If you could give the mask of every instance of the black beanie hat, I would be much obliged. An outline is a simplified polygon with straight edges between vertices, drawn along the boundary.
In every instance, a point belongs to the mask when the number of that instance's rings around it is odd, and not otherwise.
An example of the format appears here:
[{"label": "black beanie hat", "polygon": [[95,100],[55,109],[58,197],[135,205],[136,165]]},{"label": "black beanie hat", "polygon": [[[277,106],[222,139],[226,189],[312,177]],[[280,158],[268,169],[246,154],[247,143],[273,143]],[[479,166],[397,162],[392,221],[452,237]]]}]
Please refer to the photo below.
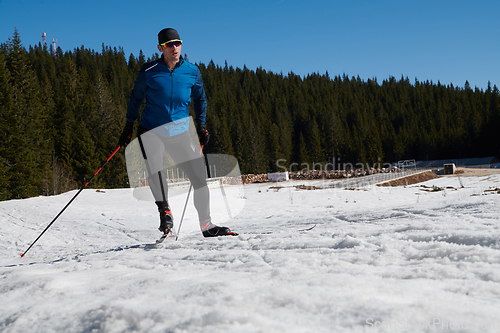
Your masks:
[{"label": "black beanie hat", "polygon": [[180,40],[179,34],[178,33],[175,29],[171,28],[165,28],[158,33],[158,40],[159,44],[174,40]]}]

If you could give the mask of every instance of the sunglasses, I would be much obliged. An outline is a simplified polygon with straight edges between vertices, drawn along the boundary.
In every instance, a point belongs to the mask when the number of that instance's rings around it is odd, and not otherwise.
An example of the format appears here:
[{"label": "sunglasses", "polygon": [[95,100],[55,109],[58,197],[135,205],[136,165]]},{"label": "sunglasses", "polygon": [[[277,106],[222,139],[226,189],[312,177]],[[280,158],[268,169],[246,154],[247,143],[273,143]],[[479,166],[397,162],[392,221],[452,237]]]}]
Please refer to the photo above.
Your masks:
[{"label": "sunglasses", "polygon": [[174,46],[178,47],[182,45],[182,40],[172,40],[174,41],[170,41],[160,44],[161,46],[170,48]]}]

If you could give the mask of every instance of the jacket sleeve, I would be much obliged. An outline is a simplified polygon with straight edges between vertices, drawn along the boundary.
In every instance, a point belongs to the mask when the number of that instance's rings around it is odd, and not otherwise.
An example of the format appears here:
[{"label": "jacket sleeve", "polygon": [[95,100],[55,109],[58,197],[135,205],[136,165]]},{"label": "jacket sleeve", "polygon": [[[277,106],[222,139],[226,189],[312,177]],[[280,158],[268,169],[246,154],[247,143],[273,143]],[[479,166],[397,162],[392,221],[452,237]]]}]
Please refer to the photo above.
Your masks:
[{"label": "jacket sleeve", "polygon": [[139,72],[136,79],[128,104],[127,109],[127,122],[134,122],[139,116],[141,105],[145,97],[146,87],[147,89],[146,80],[146,75],[144,65]]},{"label": "jacket sleeve", "polygon": [[196,124],[205,124],[206,120],[207,109],[207,105],[206,96],[202,80],[201,72],[197,68],[197,74],[196,81],[192,89],[192,96],[196,119]]}]

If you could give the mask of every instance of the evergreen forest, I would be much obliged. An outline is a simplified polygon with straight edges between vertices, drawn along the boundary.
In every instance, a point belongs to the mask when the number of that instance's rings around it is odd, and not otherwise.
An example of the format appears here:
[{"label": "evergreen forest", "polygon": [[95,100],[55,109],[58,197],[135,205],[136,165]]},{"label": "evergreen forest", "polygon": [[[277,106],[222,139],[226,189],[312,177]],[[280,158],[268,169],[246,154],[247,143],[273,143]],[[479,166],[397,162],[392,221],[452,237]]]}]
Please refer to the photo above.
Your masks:
[{"label": "evergreen forest", "polygon": [[[306,165],[326,164],[334,158],[336,163],[379,165],[406,159],[425,160],[455,158],[498,156],[500,147],[500,93],[496,86],[489,83],[486,90],[473,88],[466,81],[463,87],[391,77],[379,82],[375,79],[364,80],[344,74],[330,77],[328,72],[322,75],[315,73],[302,77],[291,72],[286,75],[270,72],[263,69],[234,68],[227,64],[223,67],[211,63],[196,63],[202,74],[208,101],[207,127],[211,138],[204,152],[229,154],[237,157],[242,174],[278,171],[280,166],[294,166],[296,171]],[[0,46],[0,200],[57,194],[82,186],[118,146],[118,139],[125,123],[126,108],[136,76],[143,63],[153,60],[156,56],[147,59],[141,51],[137,57],[132,54],[127,57],[122,49],[103,45],[99,52],[81,47],[71,51],[53,50],[42,44],[25,48],[16,29],[12,37]],[[128,187],[124,150],[122,148],[88,187]]]}]

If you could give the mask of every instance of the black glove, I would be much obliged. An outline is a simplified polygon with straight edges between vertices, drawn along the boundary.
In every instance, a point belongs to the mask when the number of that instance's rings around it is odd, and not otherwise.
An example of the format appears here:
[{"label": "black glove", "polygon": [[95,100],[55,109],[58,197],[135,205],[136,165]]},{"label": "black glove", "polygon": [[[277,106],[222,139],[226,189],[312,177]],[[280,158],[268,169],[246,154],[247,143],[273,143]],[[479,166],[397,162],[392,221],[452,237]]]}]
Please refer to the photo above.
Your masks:
[{"label": "black glove", "polygon": [[205,124],[198,124],[197,131],[200,143],[202,146],[206,145],[209,141],[209,133],[207,129],[206,131],[206,127]]},{"label": "black glove", "polygon": [[127,121],[123,131],[119,139],[119,146],[123,147],[127,147],[125,146],[130,143],[133,132],[134,122],[131,122]]}]

